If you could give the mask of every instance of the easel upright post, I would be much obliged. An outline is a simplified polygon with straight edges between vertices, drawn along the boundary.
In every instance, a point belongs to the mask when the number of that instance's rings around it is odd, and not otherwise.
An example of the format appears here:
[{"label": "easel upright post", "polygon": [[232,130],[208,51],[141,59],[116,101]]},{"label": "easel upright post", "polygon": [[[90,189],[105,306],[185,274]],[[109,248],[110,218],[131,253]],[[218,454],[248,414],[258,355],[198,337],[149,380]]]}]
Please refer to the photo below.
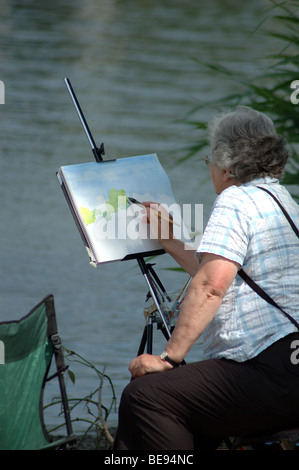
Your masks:
[{"label": "easel upright post", "polygon": [[102,155],[106,154],[105,153],[104,148],[104,144],[102,143],[99,148],[97,147],[92,135],[79,103],[76,96],[69,79],[65,77],[65,80],[64,80],[72,100],[79,117],[86,134],[89,142],[91,146],[93,154],[97,162],[102,162],[103,160]]},{"label": "easel upright post", "polygon": [[[158,313],[163,325],[163,333],[167,340],[170,338],[171,334],[167,318],[164,312],[162,299],[158,298],[160,297],[155,286],[155,282],[162,286],[161,282],[150,266],[146,264],[144,260],[141,256],[137,256],[137,260],[140,268],[148,286],[150,294],[154,303],[155,309]],[[101,156],[105,154],[103,142],[98,149],[92,135],[79,103],[69,79],[65,78],[64,80],[85,132],[92,149],[93,154],[97,162],[105,162]],[[147,316],[147,320],[140,346],[138,354],[142,353],[146,343],[147,343],[147,352],[152,355],[153,324],[156,320],[154,313]],[[163,291],[163,295],[167,296],[166,292]]]}]

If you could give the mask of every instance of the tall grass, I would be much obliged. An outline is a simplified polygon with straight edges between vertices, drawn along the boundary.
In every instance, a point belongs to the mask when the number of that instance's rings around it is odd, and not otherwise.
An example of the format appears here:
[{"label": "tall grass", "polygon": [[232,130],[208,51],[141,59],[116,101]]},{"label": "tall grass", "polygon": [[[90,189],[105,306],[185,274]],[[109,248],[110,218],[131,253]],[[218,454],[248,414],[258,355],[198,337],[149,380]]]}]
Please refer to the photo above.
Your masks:
[{"label": "tall grass", "polygon": [[[180,161],[192,158],[208,146],[207,122],[194,118],[197,112],[205,108],[232,109],[239,105],[244,104],[267,114],[273,119],[278,133],[284,136],[289,143],[291,150],[291,156],[288,163],[283,181],[283,184],[291,186],[291,191],[294,197],[299,200],[299,105],[291,101],[291,96],[299,98],[299,92],[296,96],[296,89],[291,88],[291,84],[297,80],[299,85],[299,7],[298,2],[286,1],[279,2],[272,0],[270,10],[265,18],[251,34],[256,34],[257,29],[268,36],[275,38],[281,46],[277,53],[263,58],[264,67],[261,74],[251,79],[238,73],[238,82],[241,87],[241,91],[224,97],[215,103],[207,102],[195,107],[191,110],[185,122],[198,130],[198,138],[186,150],[186,154]],[[206,67],[218,74],[234,82],[236,80],[235,73],[220,65],[205,63],[198,61],[200,67]]]}]

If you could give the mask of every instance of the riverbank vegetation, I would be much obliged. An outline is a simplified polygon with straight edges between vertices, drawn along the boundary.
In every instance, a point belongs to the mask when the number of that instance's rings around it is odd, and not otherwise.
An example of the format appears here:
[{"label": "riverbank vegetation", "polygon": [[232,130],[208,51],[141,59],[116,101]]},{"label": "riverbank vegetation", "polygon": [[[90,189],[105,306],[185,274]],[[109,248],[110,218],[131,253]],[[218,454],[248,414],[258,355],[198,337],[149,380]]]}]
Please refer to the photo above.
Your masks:
[{"label": "riverbank vegetation", "polygon": [[177,164],[198,156],[208,146],[207,121],[195,118],[197,115],[201,115],[203,110],[209,110],[222,111],[234,109],[239,105],[246,105],[265,113],[273,119],[278,133],[286,138],[290,146],[291,154],[282,183],[288,185],[295,199],[299,200],[299,193],[298,189],[299,179],[299,75],[298,67],[299,57],[298,51],[299,41],[299,23],[298,2],[288,1],[279,1],[271,0],[271,6],[264,19],[252,32],[254,35],[258,31],[276,40],[278,45],[277,53],[267,56],[258,58],[263,65],[261,72],[258,76],[249,79],[241,69],[237,73],[228,69],[225,65],[204,63],[197,59],[199,69],[207,68],[217,75],[222,80],[228,80],[235,84],[238,90],[236,93],[223,96],[217,103],[208,101],[194,106],[185,118],[184,122],[198,132],[197,137],[187,149],[184,156],[178,160]]},{"label": "riverbank vegetation", "polygon": [[[105,369],[102,371],[93,363],[79,354],[64,347],[64,351],[65,361],[67,365],[66,380],[68,387],[68,400],[71,420],[74,432],[77,438],[77,447],[79,450],[86,449],[93,450],[102,449],[111,449],[114,441],[115,428],[110,428],[108,422],[109,416],[112,411],[116,411],[116,396],[114,387],[111,378],[105,373]],[[92,374],[93,381],[97,384],[94,389],[82,395],[76,395],[76,374],[74,371],[79,364],[79,370],[84,371],[84,374]],[[64,425],[62,403],[60,398],[53,397],[51,401],[44,407],[44,413],[50,408],[56,407],[58,416],[57,423],[48,430],[51,435],[58,436],[64,432]],[[78,428],[79,432],[74,427]]]}]

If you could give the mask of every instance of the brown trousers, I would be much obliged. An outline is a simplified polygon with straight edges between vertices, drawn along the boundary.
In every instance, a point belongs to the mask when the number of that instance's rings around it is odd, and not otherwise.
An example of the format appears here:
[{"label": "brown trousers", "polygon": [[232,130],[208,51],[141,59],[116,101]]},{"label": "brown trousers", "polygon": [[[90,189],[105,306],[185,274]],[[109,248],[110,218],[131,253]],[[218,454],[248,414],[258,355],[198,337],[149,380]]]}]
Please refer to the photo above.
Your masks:
[{"label": "brown trousers", "polygon": [[291,347],[292,342],[299,339],[299,333],[294,333],[275,343],[253,359],[242,363],[223,359],[212,359],[190,364],[165,372],[146,375],[131,382],[123,392],[119,409],[119,425],[114,448],[120,450],[201,450],[213,449],[225,437],[271,432],[299,425],[299,365],[292,363],[291,356],[294,351]]}]

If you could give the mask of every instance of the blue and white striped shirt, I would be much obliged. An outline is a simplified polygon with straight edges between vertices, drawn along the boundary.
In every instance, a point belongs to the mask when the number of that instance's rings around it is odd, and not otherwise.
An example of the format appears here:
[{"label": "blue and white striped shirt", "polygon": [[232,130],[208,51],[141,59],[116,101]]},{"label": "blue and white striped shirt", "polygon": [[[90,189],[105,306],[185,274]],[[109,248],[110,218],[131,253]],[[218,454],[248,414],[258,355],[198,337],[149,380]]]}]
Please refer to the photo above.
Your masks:
[{"label": "blue and white striped shirt", "polygon": [[[299,208],[286,189],[277,180],[268,177],[255,180],[240,186],[232,186],[223,191],[218,197],[198,248],[198,254],[206,252],[216,254],[240,264],[246,273],[272,297],[282,308],[299,322],[299,241],[281,210],[271,196],[256,186],[263,186],[271,191],[279,200],[286,209],[296,225],[299,229]],[[234,359],[242,362],[255,356],[274,342],[292,332],[296,331],[296,327],[276,308],[270,305],[260,297],[237,275],[224,297],[222,305],[202,336],[204,343],[204,352],[207,357]]]}]

